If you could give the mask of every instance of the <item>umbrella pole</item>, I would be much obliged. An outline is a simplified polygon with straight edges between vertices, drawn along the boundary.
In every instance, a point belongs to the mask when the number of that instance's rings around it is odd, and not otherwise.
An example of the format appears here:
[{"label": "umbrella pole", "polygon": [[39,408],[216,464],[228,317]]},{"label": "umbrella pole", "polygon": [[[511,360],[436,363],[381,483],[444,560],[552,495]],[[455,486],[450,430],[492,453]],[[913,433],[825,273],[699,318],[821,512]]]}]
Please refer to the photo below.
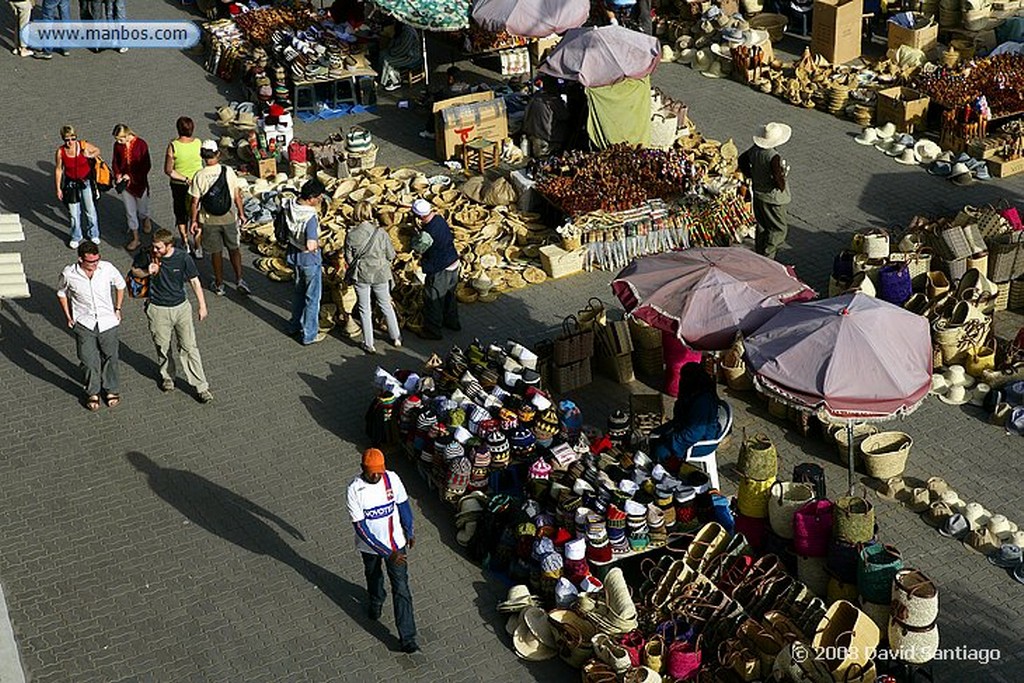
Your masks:
[{"label": "umbrella pole", "polygon": [[428,61],[426,38],[426,31],[421,29],[420,31],[423,62],[423,67],[424,83],[425,89],[429,89],[430,81],[430,73]]},{"label": "umbrella pole", "polygon": [[848,421],[846,427],[847,434],[848,452],[848,495],[852,496],[854,494],[855,478],[854,445],[854,430],[853,423]]}]

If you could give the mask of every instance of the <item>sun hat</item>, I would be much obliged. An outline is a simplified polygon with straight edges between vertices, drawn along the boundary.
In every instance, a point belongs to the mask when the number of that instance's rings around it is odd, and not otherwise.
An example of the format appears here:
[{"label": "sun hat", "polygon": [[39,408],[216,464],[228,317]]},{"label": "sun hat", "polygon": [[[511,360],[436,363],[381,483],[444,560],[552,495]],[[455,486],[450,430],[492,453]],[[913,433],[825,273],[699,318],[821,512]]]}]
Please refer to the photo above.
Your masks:
[{"label": "sun hat", "polygon": [[710,47],[713,54],[720,59],[731,60],[732,58],[730,45],[723,43],[713,43]]},{"label": "sun hat", "polygon": [[972,502],[967,504],[964,508],[963,514],[970,524],[972,529],[978,529],[987,525],[991,515],[980,503]]},{"label": "sun hat", "polygon": [[854,138],[855,143],[866,146],[876,144],[878,141],[877,129],[873,127],[865,127],[858,136]]},{"label": "sun hat", "polygon": [[959,186],[969,186],[975,183],[971,170],[964,163],[955,163],[952,168],[949,179],[953,183]]},{"label": "sun hat", "polygon": [[875,129],[878,138],[885,140],[890,140],[895,136],[896,132],[895,124],[891,122],[887,122],[882,126]]},{"label": "sun hat", "polygon": [[913,147],[915,156],[920,163],[928,164],[936,160],[942,153],[941,147],[933,141],[926,139],[921,139]]},{"label": "sun hat", "polygon": [[897,139],[894,139],[888,143],[884,151],[887,156],[892,157],[897,157],[902,155],[904,151],[908,149],[908,147]]},{"label": "sun hat", "polygon": [[519,622],[513,636],[513,645],[517,655],[521,658],[530,661],[540,661],[553,658],[557,655],[556,641],[547,618],[547,614],[541,607],[531,606],[524,609],[519,616]]},{"label": "sun hat", "polygon": [[948,518],[938,530],[941,535],[959,540],[970,531],[971,524],[963,514],[955,513]]},{"label": "sun hat", "polygon": [[964,537],[963,542],[969,548],[977,552],[987,555],[999,549],[1000,545],[999,539],[986,527],[980,529],[971,531]]},{"label": "sun hat", "polygon": [[955,385],[947,387],[947,389],[938,395],[939,400],[950,405],[962,405],[966,403],[970,400],[970,396],[964,386]]},{"label": "sun hat", "polygon": [[973,169],[975,179],[984,181],[985,180],[990,180],[991,176],[986,163],[981,163]]},{"label": "sun hat", "polygon": [[937,159],[928,166],[927,171],[929,174],[941,177],[949,177],[952,171],[952,166],[950,162],[942,159]]},{"label": "sun hat", "polygon": [[567,578],[563,576],[558,579],[554,588],[555,602],[558,607],[565,608],[570,608],[578,596],[579,592],[575,585]]},{"label": "sun hat", "polygon": [[775,122],[769,122],[762,127],[753,137],[753,141],[756,146],[764,149],[768,149],[783,145],[791,138],[792,128],[787,124]]},{"label": "sun hat", "polygon": [[722,39],[727,42],[732,43],[740,44],[744,42],[744,35],[742,30],[737,27],[732,26],[721,29],[720,34]]},{"label": "sun hat", "polygon": [[518,612],[528,606],[533,605],[539,605],[539,599],[531,594],[529,587],[523,584],[518,584],[510,587],[505,600],[498,603],[496,610],[503,613]]},{"label": "sun hat", "polygon": [[931,526],[937,528],[943,525],[953,514],[951,507],[940,501],[938,502],[933,502],[922,516],[925,522]]},{"label": "sun hat", "polygon": [[904,477],[897,476],[885,480],[880,488],[875,492],[879,497],[887,501],[896,501],[907,489],[907,485]]},{"label": "sun hat", "polygon": [[383,452],[375,448],[369,448],[364,451],[362,458],[362,466],[367,472],[383,474],[386,470],[385,465],[385,458]]},{"label": "sun hat", "polygon": [[991,386],[987,383],[979,382],[975,386],[972,392],[969,402],[972,405],[980,407],[984,405],[985,398],[991,390]]},{"label": "sun hat", "polygon": [[904,165],[918,165],[918,161],[912,147],[905,147],[900,154],[895,160],[898,163]]},{"label": "sun hat", "polygon": [[722,63],[719,59],[715,58],[710,64],[707,70],[701,71],[701,75],[710,78],[720,78],[725,75],[723,70]]},{"label": "sun hat", "polygon": [[1003,514],[995,514],[990,517],[986,526],[991,533],[1001,540],[1009,537],[1016,529],[1010,526],[1012,524]]},{"label": "sun hat", "polygon": [[967,389],[971,388],[975,383],[975,379],[967,373],[963,365],[955,364],[949,366],[943,374],[947,386],[961,386]]}]

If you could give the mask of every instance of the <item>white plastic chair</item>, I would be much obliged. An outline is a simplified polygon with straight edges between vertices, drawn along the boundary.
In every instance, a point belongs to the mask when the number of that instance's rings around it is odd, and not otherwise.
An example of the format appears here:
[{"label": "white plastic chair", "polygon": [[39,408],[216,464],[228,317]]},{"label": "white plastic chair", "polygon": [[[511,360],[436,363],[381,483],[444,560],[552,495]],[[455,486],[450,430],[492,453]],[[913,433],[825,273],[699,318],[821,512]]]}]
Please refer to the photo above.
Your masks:
[{"label": "white plastic chair", "polygon": [[[719,490],[719,479],[717,461],[717,447],[731,431],[733,423],[733,415],[731,407],[726,401],[720,401],[718,411],[719,434],[715,439],[696,442],[690,446],[686,453],[685,463],[700,465],[710,479],[710,484],[713,489]],[[698,456],[693,455],[694,449],[711,446],[715,447],[709,454]]]}]

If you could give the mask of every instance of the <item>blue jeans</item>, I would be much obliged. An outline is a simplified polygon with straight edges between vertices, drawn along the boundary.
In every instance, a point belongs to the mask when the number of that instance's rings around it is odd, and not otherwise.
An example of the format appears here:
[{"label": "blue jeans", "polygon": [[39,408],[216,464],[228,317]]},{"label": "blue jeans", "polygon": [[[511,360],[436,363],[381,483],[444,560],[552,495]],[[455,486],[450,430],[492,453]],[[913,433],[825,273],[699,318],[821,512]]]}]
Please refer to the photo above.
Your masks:
[{"label": "blue jeans", "polygon": [[370,607],[375,610],[380,610],[386,598],[383,570],[385,566],[392,589],[395,621],[402,645],[416,642],[416,630],[411,593],[408,582],[408,564],[398,565],[377,554],[361,553],[363,559],[364,569],[370,600]]},{"label": "blue jeans", "polygon": [[81,216],[83,205],[85,213],[87,238],[99,237],[99,233],[92,181],[87,179],[81,193],[81,202],[67,205],[71,220],[71,241],[81,242],[83,238]]},{"label": "blue jeans", "polygon": [[105,19],[108,21],[118,21],[126,19],[126,0],[104,0],[103,5],[105,13]]},{"label": "blue jeans", "polygon": [[[44,21],[72,21],[70,0],[42,0],[41,19]],[[40,51],[46,53],[53,53],[55,50],[47,48]]]},{"label": "blue jeans", "polygon": [[322,285],[321,281],[322,275],[321,265],[311,266],[295,266],[295,284],[293,298],[292,315],[288,328],[289,333],[293,333],[301,329],[303,344],[309,344],[313,342],[319,331],[319,313]]}]

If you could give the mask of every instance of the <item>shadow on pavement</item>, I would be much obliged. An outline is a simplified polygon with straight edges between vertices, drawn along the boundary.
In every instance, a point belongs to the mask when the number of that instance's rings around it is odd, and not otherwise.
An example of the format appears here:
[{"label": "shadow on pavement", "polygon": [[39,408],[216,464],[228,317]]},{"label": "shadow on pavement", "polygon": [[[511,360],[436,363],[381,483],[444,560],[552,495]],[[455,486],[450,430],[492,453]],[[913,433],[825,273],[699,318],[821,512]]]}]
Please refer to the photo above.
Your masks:
[{"label": "shadow on pavement", "polygon": [[286,521],[252,501],[193,472],[163,467],[142,453],[131,451],[124,456],[134,468],[144,475],[151,490],[192,522],[210,533],[253,553],[267,556],[289,567],[315,586],[344,611],[354,621],[365,626],[370,633],[393,651],[399,648],[398,641],[382,624],[368,620],[365,609],[365,589],[344,579],[303,557],[289,545],[274,526],[298,541],[306,541],[301,532]]}]

